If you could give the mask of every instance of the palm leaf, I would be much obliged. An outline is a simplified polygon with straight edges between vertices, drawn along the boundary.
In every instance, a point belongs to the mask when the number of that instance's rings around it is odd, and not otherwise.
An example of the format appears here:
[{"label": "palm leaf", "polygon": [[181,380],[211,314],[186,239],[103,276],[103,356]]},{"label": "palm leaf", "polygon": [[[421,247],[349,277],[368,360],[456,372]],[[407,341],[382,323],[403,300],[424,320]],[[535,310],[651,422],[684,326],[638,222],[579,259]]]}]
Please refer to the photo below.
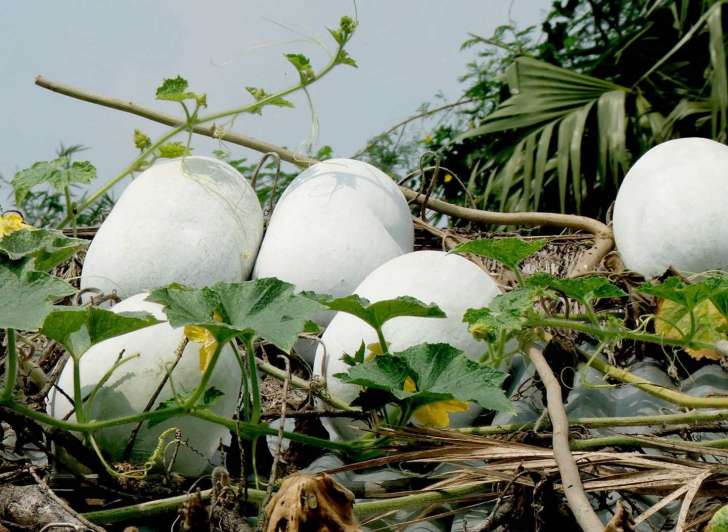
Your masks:
[{"label": "palm leaf", "polygon": [[598,104],[599,167],[599,173],[602,183],[606,183],[607,176],[611,174],[614,183],[618,185],[619,177],[629,165],[629,156],[626,145],[626,131],[627,123],[625,107],[626,93],[621,89],[604,93],[599,99]]},{"label": "palm leaf", "polygon": [[728,75],[726,71],[726,59],[722,26],[722,7],[719,2],[710,11],[707,23],[710,36],[709,48],[712,68],[711,83],[711,106],[712,134],[713,138],[722,141],[726,140],[727,113],[728,107]]},{"label": "palm leaf", "polygon": [[536,157],[534,172],[533,192],[534,196],[534,210],[538,210],[539,205],[544,184],[544,178],[553,129],[555,123],[551,122],[544,127],[539,138]]}]

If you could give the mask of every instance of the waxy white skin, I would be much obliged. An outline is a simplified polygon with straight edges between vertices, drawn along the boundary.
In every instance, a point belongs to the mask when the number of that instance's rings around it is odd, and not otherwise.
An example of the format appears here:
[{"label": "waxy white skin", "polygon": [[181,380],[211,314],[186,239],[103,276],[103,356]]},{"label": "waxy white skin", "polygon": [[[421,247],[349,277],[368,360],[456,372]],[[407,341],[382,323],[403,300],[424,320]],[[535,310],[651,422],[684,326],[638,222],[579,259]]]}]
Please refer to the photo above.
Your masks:
[{"label": "waxy white skin", "polygon": [[[270,220],[254,269],[253,278],[275,277],[295,285],[298,290],[307,290],[338,297],[350,294],[359,283],[373,270],[390,259],[412,251],[414,239],[414,228],[407,202],[397,186],[386,174],[364,162],[345,159],[332,159],[315,165],[304,171],[288,186],[278,202]],[[316,345],[299,341],[296,346],[297,352],[312,362]],[[333,312],[323,312],[311,318],[324,327],[333,317]]]},{"label": "waxy white skin", "polygon": [[[101,420],[141,413],[174,360],[176,351],[183,338],[183,328],[172,328],[167,321],[104,341],[90,348],[81,358],[80,371],[83,396],[88,395],[96,384],[117,360],[122,350],[125,357],[139,353],[139,357],[125,363],[115,370],[96,396],[91,418]],[[213,456],[221,440],[228,442],[230,434],[226,428],[194,417],[185,416],[172,418],[150,428],[144,423],[137,437],[131,457],[133,462],[143,463],[157,447],[159,434],[171,427],[179,428],[185,441],[201,455],[184,446],[179,448],[174,470],[183,475],[192,477],[200,475],[211,467],[207,459]],[[214,413],[230,417],[234,414],[241,383],[240,371],[231,347],[225,346],[208,384],[225,393],[209,407]],[[199,344],[190,341],[171,375],[177,394],[193,392],[201,377],[199,366]],[[96,433],[96,439],[102,449],[114,460],[119,460],[136,423],[107,428]],[[145,300],[147,293],[140,293],[124,300],[112,308],[112,312],[147,312],[162,320],[166,320],[162,306]],[[50,413],[60,420],[72,409],[72,404],[64,395],[54,390],[51,396]],[[69,397],[73,397],[73,366],[70,360],[65,366],[57,384]],[[172,390],[168,381],[151,410],[156,408],[159,403],[172,397]],[[174,445],[167,450],[166,459],[171,461]]]},{"label": "waxy white skin", "polygon": [[626,267],[649,278],[661,274],[670,266],[684,272],[703,272],[708,270],[728,268],[728,216],[726,212],[725,201],[728,196],[728,147],[712,140],[701,138],[684,138],[665,142],[650,149],[630,169],[620,187],[615,203],[613,217],[613,229],[616,245]]},{"label": "waxy white skin", "polygon": [[[387,322],[382,328],[391,352],[398,352],[422,343],[448,343],[462,350],[473,360],[478,360],[487,350],[486,344],[473,338],[462,318],[467,308],[481,308],[486,306],[501,292],[493,279],[477,266],[461,256],[438,251],[418,251],[395,258],[375,270],[356,288],[355,293],[373,302],[407,295],[428,303],[435,303],[447,314],[446,318],[397,317]],[[338,312],[322,336],[326,354],[325,375],[330,394],[349,403],[358,396],[359,386],[343,383],[332,375],[347,372],[349,368],[340,358],[346,353],[352,355],[359,349],[362,341],[367,345],[378,342],[376,332],[361,320],[349,314]],[[332,438],[354,439],[362,434],[351,419],[333,418],[324,423]],[[450,414],[451,427],[467,426],[481,410],[472,404],[469,412]],[[314,375],[324,375],[324,348],[319,346],[314,365]]]},{"label": "waxy white skin", "polygon": [[197,287],[208,286],[218,282],[241,282],[249,277],[263,234],[263,214],[256,194],[240,173],[226,163],[209,157],[190,156],[185,158],[161,161],[145,171],[129,184],[96,235],[86,255],[81,280],[81,288],[96,287],[107,293],[115,289],[121,298],[175,282]]}]

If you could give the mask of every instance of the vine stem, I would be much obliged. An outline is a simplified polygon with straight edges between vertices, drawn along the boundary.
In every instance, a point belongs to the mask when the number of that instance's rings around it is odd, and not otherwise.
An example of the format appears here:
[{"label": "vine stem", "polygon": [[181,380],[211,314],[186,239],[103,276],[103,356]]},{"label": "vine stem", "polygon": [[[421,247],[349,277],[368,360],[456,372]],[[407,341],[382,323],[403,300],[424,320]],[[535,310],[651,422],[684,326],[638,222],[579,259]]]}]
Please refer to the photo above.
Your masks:
[{"label": "vine stem", "polygon": [[[360,518],[393,510],[420,507],[444,502],[461,497],[476,493],[482,489],[483,483],[473,483],[462,486],[432,490],[425,490],[412,495],[355,503],[353,512]],[[93,523],[113,524],[172,511],[181,506],[188,500],[189,494],[113,509],[90,512],[81,515]],[[265,497],[265,491],[248,488],[249,502],[260,505]],[[209,501],[213,490],[209,489],[199,493],[203,501]]]},{"label": "vine stem", "polygon": [[16,383],[17,377],[18,358],[16,344],[16,334],[14,329],[10,328],[6,329],[7,351],[5,361],[5,384],[2,393],[0,396],[0,402],[4,402],[10,400]]},{"label": "vine stem", "polygon": [[561,387],[541,351],[533,346],[528,351],[528,355],[546,389],[548,413],[553,427],[552,444],[554,458],[556,462],[561,476],[562,484],[568,505],[580,527],[586,532],[603,532],[604,526],[594,511],[584,490],[579,471],[569,446],[569,425],[562,399]]},{"label": "vine stem", "polygon": [[[630,426],[661,426],[684,425],[689,426],[697,423],[728,420],[728,410],[723,410],[719,412],[691,412],[676,414],[667,414],[647,416],[605,417],[573,418],[568,420],[571,426],[582,426],[588,428],[627,427]],[[478,435],[488,435],[512,433],[531,429],[534,425],[533,421],[526,423],[517,423],[478,427],[466,427],[455,429],[459,433]]]}]

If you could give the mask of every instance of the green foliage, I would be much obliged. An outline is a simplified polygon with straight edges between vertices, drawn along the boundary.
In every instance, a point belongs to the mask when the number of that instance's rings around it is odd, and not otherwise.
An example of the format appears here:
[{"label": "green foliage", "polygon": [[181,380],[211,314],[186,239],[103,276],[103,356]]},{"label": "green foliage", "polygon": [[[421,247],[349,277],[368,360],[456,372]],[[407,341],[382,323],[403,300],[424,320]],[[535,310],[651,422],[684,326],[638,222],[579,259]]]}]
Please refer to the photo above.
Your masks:
[{"label": "green foliage", "polygon": [[66,282],[43,272],[30,270],[27,259],[8,263],[0,263],[0,320],[0,328],[7,328],[32,331],[39,329],[46,317],[53,310],[53,303],[64,297],[74,294],[75,290]]},{"label": "green foliage", "polygon": [[460,244],[451,250],[452,252],[459,253],[470,253],[478,256],[495,260],[501,263],[513,271],[517,270],[521,262],[530,256],[541,250],[546,244],[546,240],[535,240],[528,242],[518,238],[505,238],[503,239],[484,239],[471,241]]},{"label": "green foliage", "polygon": [[292,102],[280,96],[275,96],[260,88],[248,86],[246,89],[260,105],[253,108],[250,112],[252,113],[261,115],[263,107],[267,106],[286,107],[293,108],[294,106]]},{"label": "green foliage", "polygon": [[188,90],[188,81],[178,75],[177,77],[165,79],[162,84],[156,89],[156,98],[159,100],[173,101],[181,103],[187,100],[193,100],[198,106],[206,107],[206,95],[193,92]]},{"label": "green foliage", "polygon": [[174,158],[186,156],[191,154],[191,149],[185,144],[181,142],[176,141],[174,142],[170,142],[159,146],[158,150],[158,154],[160,158]]},{"label": "green foliage", "polygon": [[329,309],[354,315],[368,324],[376,330],[380,330],[383,325],[391,319],[402,316],[440,318],[446,317],[445,313],[435,304],[426,304],[412,297],[402,296],[395,299],[384,300],[373,303],[353,293],[352,295],[336,299],[318,298],[321,303]]},{"label": "green foliage", "polygon": [[509,292],[496,296],[487,307],[479,309],[468,309],[463,316],[463,321],[469,325],[469,331],[475,338],[494,343],[499,340],[501,336],[510,337],[518,334],[526,327],[529,317],[535,313],[533,308],[536,298],[543,294],[543,290],[532,287],[517,287]]},{"label": "green foliage", "polygon": [[22,204],[30,190],[40,185],[51,185],[56,191],[61,191],[73,184],[88,184],[96,178],[96,169],[89,161],[79,161],[71,162],[70,157],[64,155],[50,161],[40,161],[35,163],[30,167],[16,173],[11,183],[15,191],[15,200],[17,204]]},{"label": "green foliage", "polygon": [[[240,283],[218,283],[209,288],[191,288],[176,284],[152,291],[147,299],[163,305],[170,323],[174,327],[190,324],[207,328],[221,344],[234,337],[248,338],[253,336],[262,338],[286,352],[291,350],[299,334],[309,329],[309,317],[323,309],[319,303],[308,297],[294,293],[294,286],[274,278],[268,278]],[[220,322],[212,318],[216,312],[222,317]]]},{"label": "green foliage", "polygon": [[298,72],[300,77],[301,83],[305,85],[311,82],[315,75],[309,59],[302,54],[296,53],[289,54],[285,54],[285,56]]},{"label": "green foliage", "polygon": [[138,129],[134,130],[133,140],[135,147],[141,151],[148,149],[152,145],[151,138],[147,135]]},{"label": "green foliage", "polygon": [[79,358],[94,345],[108,339],[154,325],[160,322],[150,314],[142,312],[115,313],[108,310],[92,307],[77,308],[69,307],[56,307],[44,320],[41,331],[47,337],[57,341],[75,358]]},{"label": "green foliage", "polygon": [[[346,382],[384,391],[391,395],[393,400],[402,406],[403,410],[411,412],[425,405],[447,400],[472,401],[484,408],[501,411],[512,410],[512,406],[500,387],[506,375],[495,369],[473,362],[461,351],[447,344],[421,344],[392,355],[386,354],[377,356],[374,360],[353,366],[347,373],[335,375]],[[415,391],[404,391],[406,378],[411,378],[416,386]]]},{"label": "green foliage", "polygon": [[[17,231],[0,239],[0,255],[5,255],[10,260],[15,261],[23,259],[32,259],[32,268],[39,271],[48,271],[54,267],[88,246],[88,241],[67,237],[58,231],[46,229],[34,229]],[[0,262],[4,261],[0,256]]]},{"label": "green foliage", "polygon": [[600,299],[621,297],[628,296],[625,292],[618,287],[611,283],[605,277],[594,275],[565,279],[558,278],[545,273],[537,273],[527,278],[525,282],[525,286],[547,288],[561,293],[567,297],[585,305],[590,305],[594,302]]}]

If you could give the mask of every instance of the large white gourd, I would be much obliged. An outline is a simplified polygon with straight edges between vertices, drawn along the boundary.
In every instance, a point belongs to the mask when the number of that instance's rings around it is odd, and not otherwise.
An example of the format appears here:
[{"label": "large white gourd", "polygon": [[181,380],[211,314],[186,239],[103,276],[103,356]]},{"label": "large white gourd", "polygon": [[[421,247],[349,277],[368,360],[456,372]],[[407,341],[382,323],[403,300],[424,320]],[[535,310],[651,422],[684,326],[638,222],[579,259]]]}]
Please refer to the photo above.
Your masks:
[{"label": "large white gourd", "polygon": [[[397,186],[386,174],[364,162],[345,159],[331,159],[313,166],[303,172],[286,188],[274,210],[255,265],[253,278],[275,277],[294,284],[299,290],[309,290],[336,296],[348,295],[375,268],[395,257],[413,251],[414,229],[407,202]],[[330,311],[311,317],[321,325],[326,325],[334,315]],[[312,360],[315,349],[299,344],[297,351]]]},{"label": "large white gourd", "polygon": [[646,152],[630,169],[619,189],[613,213],[613,230],[617,247],[626,267],[647,277],[659,275],[671,266],[683,272],[701,272],[714,269],[728,269],[728,217],[724,203],[728,195],[728,147],[712,140],[701,138],[684,138],[664,142]]},{"label": "large white gourd", "polygon": [[[156,325],[106,340],[90,348],[81,358],[80,371],[83,396],[88,395],[96,384],[115,363],[122,352],[127,356],[139,353],[138,357],[121,365],[97,393],[90,418],[101,420],[137,414],[143,411],[147,403],[176,357],[175,353],[183,338],[183,328],[171,328],[167,321]],[[208,459],[213,456],[221,440],[227,441],[229,437],[226,428],[194,417],[184,416],[172,418],[150,428],[144,423],[137,436],[131,457],[133,462],[141,463],[147,460],[158,444],[158,436],[171,426],[181,429],[183,441],[189,441],[189,446],[180,446],[173,470],[187,476],[198,476],[210,467]],[[221,354],[209,384],[224,393],[210,408],[218,414],[230,417],[234,414],[241,383],[240,371],[233,352],[226,346]],[[177,395],[192,392],[200,381],[199,356],[199,345],[190,341],[171,375]],[[105,428],[95,434],[101,448],[114,460],[119,460],[136,423]],[[146,301],[147,293],[141,293],[124,300],[112,308],[112,312],[149,312],[161,321],[166,319],[161,305]],[[51,415],[61,419],[72,410],[72,404],[63,394],[54,391],[51,400]],[[70,398],[73,394],[73,368],[69,361],[62,372],[57,384]],[[160,402],[172,398],[172,390],[168,381],[158,397],[153,410]],[[175,445],[166,453],[166,459],[170,461]]]},{"label": "large white gourd", "polygon": [[263,214],[256,194],[240,173],[226,163],[209,157],[191,156],[159,162],[139,175],[126,189],[93,240],[85,259],[81,280],[81,288],[94,287],[106,292],[115,290],[122,298],[153,288],[176,282],[198,287],[210,285],[218,281],[239,282],[249,278],[263,234]]},{"label": "large white gourd", "polygon": [[[373,302],[407,295],[428,303],[435,303],[447,314],[446,318],[397,317],[387,322],[382,328],[391,352],[398,352],[422,343],[448,343],[462,350],[475,361],[487,351],[486,344],[473,338],[462,318],[467,309],[487,306],[500,291],[493,279],[484,271],[463,257],[438,251],[418,251],[395,258],[375,270],[356,288],[355,293]],[[340,359],[344,353],[354,354],[363,342],[367,345],[377,342],[377,335],[371,327],[353,315],[340,312],[335,315],[322,337],[323,346],[317,350],[314,371],[316,375],[325,375],[330,392],[337,398],[350,402],[358,395],[359,387],[341,382],[334,374],[348,371],[349,367]],[[333,418],[324,424],[332,437],[354,438],[362,434],[351,419]],[[463,426],[471,422],[481,409],[473,406],[468,412],[450,415],[451,426]]]}]

